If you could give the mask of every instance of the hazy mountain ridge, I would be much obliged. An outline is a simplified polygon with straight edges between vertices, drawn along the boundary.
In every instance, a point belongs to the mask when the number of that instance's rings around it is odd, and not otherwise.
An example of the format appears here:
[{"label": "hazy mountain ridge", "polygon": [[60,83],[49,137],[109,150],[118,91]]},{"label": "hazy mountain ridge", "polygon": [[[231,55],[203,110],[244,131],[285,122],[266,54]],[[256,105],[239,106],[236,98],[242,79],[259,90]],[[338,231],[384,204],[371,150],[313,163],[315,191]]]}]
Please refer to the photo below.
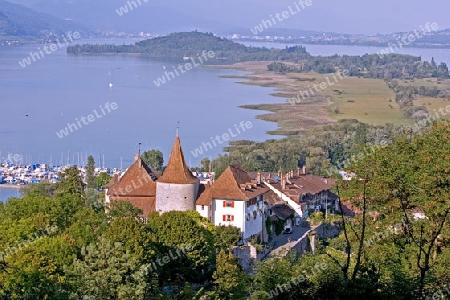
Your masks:
[{"label": "hazy mountain ridge", "polygon": [[[9,0],[12,2],[26,4],[28,8],[62,19],[69,20],[63,22],[71,22],[82,24],[98,35],[128,37],[141,35],[146,36],[153,36],[168,34],[172,32],[187,32],[195,30],[212,33],[235,40],[274,41],[301,44],[342,45],[373,46],[387,47],[390,43],[396,43],[399,35],[409,34],[411,32],[397,32],[388,34],[372,35],[353,34],[300,29],[296,28],[284,28],[274,27],[265,29],[257,36],[253,35],[250,27],[240,27],[226,23],[234,24],[233,20],[213,20],[213,14],[198,14],[202,7],[199,3],[193,3],[189,6],[185,3],[176,4],[169,2],[148,2],[133,0],[129,1],[119,0],[97,1],[81,0]],[[450,48],[450,29],[438,31],[434,31],[406,46],[412,47],[441,48]],[[30,18],[25,18],[25,24],[17,23],[7,25],[13,36],[17,34],[13,29],[21,28],[34,29],[42,26],[30,26],[26,24]],[[251,19],[255,18],[256,25],[264,14],[255,11]],[[215,2],[208,5],[208,10],[217,9],[221,6]],[[61,28],[60,24],[53,28]],[[24,29],[20,34],[24,34]]]},{"label": "hazy mountain ridge", "polygon": [[43,13],[37,12],[31,9],[21,5],[15,4],[0,0],[0,38],[9,38],[13,37],[18,38],[35,40],[50,39],[64,34],[69,31],[78,31],[82,34],[87,34],[89,31],[82,26],[70,21],[57,18]]},{"label": "hazy mountain ridge", "polygon": [[[165,7],[153,2],[119,0],[102,1],[74,0],[70,1],[62,0],[57,0],[53,1],[28,1],[26,2],[29,7],[37,11],[46,13],[60,18],[69,19],[87,26],[94,31],[112,35],[116,33],[138,34],[139,32],[164,33],[166,34],[175,31],[204,30],[206,31],[224,26],[218,22],[190,16],[181,11]],[[121,12],[121,8],[127,9],[126,13]]]}]

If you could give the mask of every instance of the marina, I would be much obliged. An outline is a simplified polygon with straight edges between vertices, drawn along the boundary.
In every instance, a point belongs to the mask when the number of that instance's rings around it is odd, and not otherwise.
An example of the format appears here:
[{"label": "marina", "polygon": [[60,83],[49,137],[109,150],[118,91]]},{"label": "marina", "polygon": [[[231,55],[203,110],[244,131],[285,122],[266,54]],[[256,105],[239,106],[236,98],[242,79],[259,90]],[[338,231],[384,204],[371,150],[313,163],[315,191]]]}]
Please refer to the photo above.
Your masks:
[{"label": "marina", "polygon": [[[38,183],[44,180],[54,184],[60,180],[59,173],[70,167],[70,165],[62,166],[43,164],[30,164],[26,165],[6,163],[0,163],[0,201],[4,202],[11,197],[20,197],[20,188],[28,184]],[[117,169],[100,168],[96,168],[95,171],[96,174],[103,172],[110,174],[121,173],[121,171]],[[81,167],[80,170],[82,175],[84,176],[86,172],[84,167]]]}]

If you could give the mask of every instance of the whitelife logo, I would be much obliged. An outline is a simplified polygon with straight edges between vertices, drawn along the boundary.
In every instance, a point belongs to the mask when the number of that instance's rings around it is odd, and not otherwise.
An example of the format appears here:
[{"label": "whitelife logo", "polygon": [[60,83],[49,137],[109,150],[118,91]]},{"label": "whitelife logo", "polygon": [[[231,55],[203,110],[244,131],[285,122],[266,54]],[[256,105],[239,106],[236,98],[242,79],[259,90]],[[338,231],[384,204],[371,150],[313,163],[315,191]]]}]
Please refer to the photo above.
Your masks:
[{"label": "whitelife logo", "polygon": [[44,49],[38,48],[39,52],[30,52],[30,55],[26,58],[21,61],[18,62],[21,67],[24,68],[32,63],[45,57],[44,50],[47,55],[58,50],[59,49],[64,47],[68,44],[80,38],[80,36],[79,32],[74,32],[73,35],[70,31],[66,33],[66,35],[69,40],[68,42],[66,38],[63,34],[62,37],[64,42],[62,45],[58,38],[56,40],[57,44],[54,43],[49,45],[45,44],[43,48]]},{"label": "whitelife logo", "polygon": [[388,43],[388,47],[378,52],[378,56],[381,58],[386,55],[393,53],[404,47],[402,46],[407,46],[417,40],[422,38],[432,31],[437,31],[439,28],[438,24],[434,22],[434,23],[427,22],[424,27],[426,28],[424,29],[421,25],[420,27],[422,36],[418,30],[414,30],[414,34],[412,33],[408,33],[401,38],[399,36],[397,43],[397,44]]},{"label": "whitelife logo", "polygon": [[179,64],[177,68],[174,65],[173,67],[175,74],[173,72],[169,71],[165,71],[164,75],[156,80],[153,81],[156,86],[159,87],[164,84],[166,83],[166,79],[167,77],[167,82],[181,75],[178,72],[178,70],[183,74],[190,70],[194,67],[196,67],[208,61],[208,57],[209,58],[211,59],[215,57],[215,55],[214,51],[209,50],[211,51],[206,52],[206,50],[204,50],[201,56],[197,54],[198,56],[197,58],[199,62],[198,65],[193,57],[188,58],[192,61],[192,64],[188,62],[184,64],[184,68],[183,70],[183,65]]},{"label": "whitelife logo", "polygon": [[[118,9],[116,11],[119,16],[122,16],[135,8],[138,8],[138,3],[140,7],[141,6],[144,4],[142,2],[146,3],[150,0],[137,0],[135,1],[127,1],[127,4],[122,7],[121,7]],[[129,8],[131,10],[128,10],[128,6]]]},{"label": "whitelife logo", "polygon": [[[323,81],[318,84],[313,84],[312,87],[309,85],[307,86],[308,90],[300,91],[298,95],[297,96],[290,99],[287,101],[292,104],[290,105],[295,105],[295,103],[300,103],[308,97],[311,97],[315,95],[315,92],[318,93],[339,82],[339,80],[343,80],[344,78],[349,76],[350,72],[348,70],[344,69],[345,70],[338,70],[337,72],[332,75],[333,79],[331,82],[329,76],[325,77],[326,81],[327,82]],[[300,96],[302,96],[302,99],[300,99]]]},{"label": "whitelife logo", "polygon": [[275,18],[280,22],[289,18],[289,17],[294,15],[300,12],[308,7],[312,5],[312,0],[299,0],[298,3],[294,2],[295,9],[294,9],[290,6],[288,6],[288,10],[284,11],[281,13],[276,13],[274,18],[271,14],[269,20],[266,20],[262,19],[260,24],[250,29],[253,34],[256,35],[263,32],[264,30],[269,28],[277,24],[277,22]]},{"label": "whitelife logo", "polygon": [[109,113],[113,110],[117,110],[118,106],[116,102],[111,102],[113,103],[106,102],[102,108],[102,105],[99,106],[101,110],[102,114],[99,114],[95,108],[93,111],[94,114],[90,114],[86,117],[82,116],[79,121],[78,117],[75,119],[76,123],[67,123],[67,127],[66,127],[58,132],[56,132],[56,135],[61,139],[64,137],[69,135],[69,131],[70,129],[70,133],[82,127],[82,125],[80,121],[85,125],[87,125],[102,117],[106,115],[105,108],[108,113]]},{"label": "whitelife logo", "polygon": [[[242,132],[245,132],[247,128],[248,129],[252,128],[253,124],[249,121],[245,122],[245,124],[242,120],[239,125],[241,129],[241,131],[235,123],[234,126],[236,130],[236,134],[235,135],[231,128],[228,129],[228,133],[224,133],[220,136],[218,135],[217,134],[215,138],[211,137],[211,140],[215,148],[216,147],[217,147],[216,141],[220,144],[224,143],[226,141],[230,140],[230,137],[235,137]],[[203,142],[201,146],[193,151],[191,151],[191,154],[195,157],[207,152],[208,150],[212,150],[213,148],[212,144],[209,142]]]}]

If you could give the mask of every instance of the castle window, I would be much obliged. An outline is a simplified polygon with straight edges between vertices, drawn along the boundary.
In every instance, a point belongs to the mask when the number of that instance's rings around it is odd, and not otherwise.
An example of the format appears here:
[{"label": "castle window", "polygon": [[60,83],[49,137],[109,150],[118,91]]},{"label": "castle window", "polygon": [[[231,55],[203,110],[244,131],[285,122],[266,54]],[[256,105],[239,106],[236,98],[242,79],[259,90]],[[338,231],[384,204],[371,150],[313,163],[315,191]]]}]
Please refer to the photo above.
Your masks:
[{"label": "castle window", "polygon": [[203,204],[201,207],[201,210],[204,210],[205,206]]}]

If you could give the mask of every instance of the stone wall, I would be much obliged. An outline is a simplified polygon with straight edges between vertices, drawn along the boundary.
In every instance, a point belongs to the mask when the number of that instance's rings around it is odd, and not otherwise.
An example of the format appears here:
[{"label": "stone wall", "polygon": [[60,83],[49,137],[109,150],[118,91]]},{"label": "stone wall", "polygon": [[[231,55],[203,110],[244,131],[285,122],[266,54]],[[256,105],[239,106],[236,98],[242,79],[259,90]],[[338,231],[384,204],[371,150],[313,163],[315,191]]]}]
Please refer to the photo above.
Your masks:
[{"label": "stone wall", "polygon": [[298,255],[302,255],[306,252],[314,253],[319,241],[323,239],[333,238],[340,234],[339,228],[335,225],[325,224],[327,225],[321,224],[307,232],[304,236],[304,238],[299,239],[296,244],[292,247]]},{"label": "stone wall", "polygon": [[181,211],[191,210],[195,210],[195,203],[198,191],[199,184],[181,184],[161,183],[157,182],[156,189],[156,203],[155,207],[156,211],[164,213],[165,212],[174,210]]}]

